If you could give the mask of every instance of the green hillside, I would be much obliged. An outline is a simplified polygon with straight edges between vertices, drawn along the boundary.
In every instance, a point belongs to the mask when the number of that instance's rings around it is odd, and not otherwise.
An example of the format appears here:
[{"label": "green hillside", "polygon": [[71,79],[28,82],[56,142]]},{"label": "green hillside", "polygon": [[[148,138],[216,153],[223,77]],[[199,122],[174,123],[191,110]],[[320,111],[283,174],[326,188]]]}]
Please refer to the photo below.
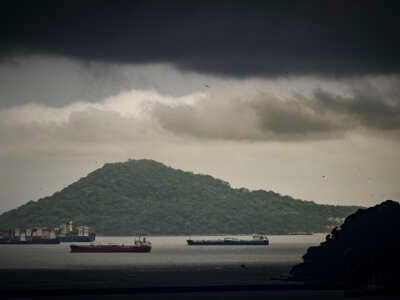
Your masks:
[{"label": "green hillside", "polygon": [[244,233],[263,232],[271,234],[279,234],[303,231],[311,231],[316,232],[327,231],[326,225],[331,225],[355,211],[357,207],[318,205],[312,202],[298,200],[269,191],[240,189],[232,189],[228,183],[207,175],[200,175],[171,168],[152,160],[130,160],[126,162],[107,164],[51,196],[33,201],[0,215],[0,229],[30,226],[52,226],[71,220],[76,224],[86,224],[95,228],[97,233],[112,235],[129,235],[138,233],[157,234]]}]

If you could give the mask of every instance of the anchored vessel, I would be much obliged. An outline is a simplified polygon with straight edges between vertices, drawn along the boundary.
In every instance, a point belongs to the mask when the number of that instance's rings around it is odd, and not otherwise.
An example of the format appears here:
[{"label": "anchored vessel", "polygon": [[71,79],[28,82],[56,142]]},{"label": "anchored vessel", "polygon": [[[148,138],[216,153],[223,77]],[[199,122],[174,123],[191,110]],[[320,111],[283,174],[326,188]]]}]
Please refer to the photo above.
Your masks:
[{"label": "anchored vessel", "polygon": [[0,244],[58,244],[61,242],[90,242],[94,241],[96,235],[93,229],[87,226],[75,226],[74,228],[71,221],[58,227],[43,227],[13,228],[6,231],[0,231]]},{"label": "anchored vessel", "polygon": [[228,237],[223,239],[207,240],[196,240],[188,239],[186,243],[190,246],[201,245],[207,246],[208,245],[265,245],[263,246],[269,245],[269,241],[267,237],[264,235],[260,235],[256,234],[255,236],[254,234],[252,239],[242,240],[244,239],[230,238]]},{"label": "anchored vessel", "polygon": [[141,240],[140,236],[139,238],[135,240],[133,245],[120,245],[116,244],[98,245],[93,244],[91,245],[73,245],[75,244],[70,245],[71,252],[150,252],[152,248],[151,242],[147,241],[144,236]]},{"label": "anchored vessel", "polygon": [[11,229],[6,232],[0,232],[0,244],[13,244],[11,245],[20,244],[59,244],[60,242],[56,237],[54,230],[50,228],[45,227],[39,228],[41,227],[35,227],[33,228],[17,228]]},{"label": "anchored vessel", "polygon": [[56,232],[57,238],[58,239],[62,242],[91,242],[95,240],[96,235],[93,229],[87,226],[73,226],[72,221],[69,222],[64,224],[56,228]]}]

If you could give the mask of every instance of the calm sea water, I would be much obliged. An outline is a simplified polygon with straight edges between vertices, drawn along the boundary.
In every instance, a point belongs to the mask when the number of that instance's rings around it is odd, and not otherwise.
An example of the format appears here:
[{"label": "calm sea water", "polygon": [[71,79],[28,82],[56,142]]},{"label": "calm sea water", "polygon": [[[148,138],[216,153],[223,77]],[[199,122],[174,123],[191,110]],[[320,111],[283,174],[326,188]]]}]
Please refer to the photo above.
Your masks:
[{"label": "calm sea water", "polygon": [[[214,268],[232,266],[254,266],[283,264],[293,265],[301,261],[301,257],[309,246],[318,245],[324,238],[325,234],[316,234],[312,235],[269,236],[270,246],[187,246],[186,242],[187,236],[148,236],[147,239],[151,241],[153,246],[151,253],[70,253],[69,243],[63,243],[59,245],[0,245],[0,269],[89,269],[142,268],[146,269],[153,268],[181,268],[188,267],[192,268],[210,266]],[[121,244],[129,244],[133,242],[133,237],[97,237],[95,243],[102,244],[114,243]],[[191,236],[192,239],[207,239],[222,238],[226,236]],[[244,235],[232,237],[243,238],[252,238]]]}]

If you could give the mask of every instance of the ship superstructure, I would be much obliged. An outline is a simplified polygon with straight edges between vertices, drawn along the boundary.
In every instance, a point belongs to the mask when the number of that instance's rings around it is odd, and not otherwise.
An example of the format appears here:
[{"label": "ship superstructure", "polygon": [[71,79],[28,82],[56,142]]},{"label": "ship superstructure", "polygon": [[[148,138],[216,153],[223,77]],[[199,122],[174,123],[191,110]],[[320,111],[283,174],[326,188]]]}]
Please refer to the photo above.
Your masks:
[{"label": "ship superstructure", "polygon": [[69,222],[61,225],[55,229],[56,231],[57,238],[62,242],[91,242],[95,240],[96,235],[94,229],[93,229],[88,226],[75,226],[74,228],[72,221],[69,221]]}]

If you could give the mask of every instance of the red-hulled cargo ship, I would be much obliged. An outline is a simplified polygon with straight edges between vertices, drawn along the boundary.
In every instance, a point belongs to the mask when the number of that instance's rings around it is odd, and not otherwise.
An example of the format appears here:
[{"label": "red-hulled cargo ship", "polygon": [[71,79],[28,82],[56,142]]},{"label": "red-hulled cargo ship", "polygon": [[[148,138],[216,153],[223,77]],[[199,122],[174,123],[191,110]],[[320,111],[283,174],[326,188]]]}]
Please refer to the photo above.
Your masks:
[{"label": "red-hulled cargo ship", "polygon": [[108,245],[73,245],[75,244],[70,245],[71,252],[100,252],[104,253],[117,252],[121,253],[122,252],[150,252],[152,248],[151,242],[147,241],[144,237],[142,241],[141,239],[135,240],[134,245],[112,245],[114,244]]}]

